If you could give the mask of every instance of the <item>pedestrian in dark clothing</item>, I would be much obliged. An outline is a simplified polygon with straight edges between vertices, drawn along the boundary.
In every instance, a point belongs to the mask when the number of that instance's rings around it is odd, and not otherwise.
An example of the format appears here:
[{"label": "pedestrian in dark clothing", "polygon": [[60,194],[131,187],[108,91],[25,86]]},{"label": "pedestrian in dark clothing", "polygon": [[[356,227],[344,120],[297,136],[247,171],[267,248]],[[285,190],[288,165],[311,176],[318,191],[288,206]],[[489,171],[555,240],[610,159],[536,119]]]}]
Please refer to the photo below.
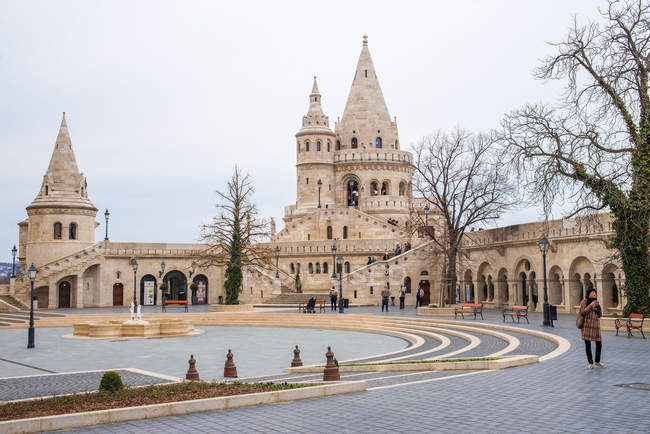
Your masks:
[{"label": "pedestrian in dark clothing", "polygon": [[384,312],[384,306],[386,310],[386,312],[388,312],[389,304],[390,290],[387,286],[382,290],[381,294],[382,298],[382,312]]},{"label": "pedestrian in dark clothing", "polygon": [[336,291],[334,287],[333,286],[329,293],[330,297],[331,307],[331,311],[335,311],[336,310],[337,300],[337,295]]},{"label": "pedestrian in dark clothing", "polygon": [[587,291],[587,298],[583,299],[580,305],[580,315],[584,318],[583,327],[581,331],[581,336],[584,341],[588,363],[587,369],[593,369],[594,365],[594,361],[592,357],[591,342],[594,341],[596,349],[595,360],[595,365],[600,368],[606,367],[600,363],[602,347],[602,339],[600,327],[600,318],[603,314],[597,298],[597,291],[592,288]]},{"label": "pedestrian in dark clothing", "polygon": [[405,295],[406,291],[404,286],[402,286],[399,291],[399,300],[400,302],[399,309],[402,310],[404,309]]},{"label": "pedestrian in dark clothing", "polygon": [[421,287],[418,287],[418,290],[416,294],[416,309],[422,306],[423,291]]}]

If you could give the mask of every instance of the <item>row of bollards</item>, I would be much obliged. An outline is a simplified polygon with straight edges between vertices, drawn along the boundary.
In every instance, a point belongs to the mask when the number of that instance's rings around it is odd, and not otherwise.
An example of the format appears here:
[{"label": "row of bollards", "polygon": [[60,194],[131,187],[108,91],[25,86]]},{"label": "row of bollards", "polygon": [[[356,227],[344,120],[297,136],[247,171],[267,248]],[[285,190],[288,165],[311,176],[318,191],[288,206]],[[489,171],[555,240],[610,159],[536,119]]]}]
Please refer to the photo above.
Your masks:
[{"label": "row of bollards", "polygon": [[[335,358],[330,346],[328,346],[328,350],[326,354],[326,363],[323,378],[324,381],[336,381],[340,380],[339,367],[338,362]],[[237,369],[233,359],[234,355],[229,348],[224,368],[224,377],[229,378],[237,378]],[[196,368],[196,360],[192,354],[188,362],[189,364],[189,368],[186,374],[186,380],[199,381],[199,374]],[[298,345],[296,345],[293,351],[294,355],[293,359],[291,363],[291,367],[296,367],[303,366]]]}]

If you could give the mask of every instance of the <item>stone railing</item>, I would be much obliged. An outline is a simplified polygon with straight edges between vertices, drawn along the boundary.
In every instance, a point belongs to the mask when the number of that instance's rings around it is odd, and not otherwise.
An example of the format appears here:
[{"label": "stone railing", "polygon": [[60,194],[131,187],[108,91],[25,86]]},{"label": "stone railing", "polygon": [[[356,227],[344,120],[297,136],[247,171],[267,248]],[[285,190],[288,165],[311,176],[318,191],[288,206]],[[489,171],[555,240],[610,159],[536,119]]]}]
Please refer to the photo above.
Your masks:
[{"label": "stone railing", "polygon": [[380,149],[344,149],[346,150],[336,151],[334,155],[334,163],[357,162],[403,162],[412,164],[412,154],[407,151]]},{"label": "stone railing", "polygon": [[162,243],[118,243],[108,242],[104,250],[105,256],[120,257],[127,257],[131,256],[144,257],[169,256],[176,256],[185,257],[200,256],[205,250],[205,245],[196,243],[180,243],[176,244]]},{"label": "stone railing", "polygon": [[[376,239],[372,240],[346,239],[336,239],[337,252],[348,253],[380,253],[393,251],[395,247],[395,239]],[[295,255],[332,254],[331,250],[334,240],[321,240],[319,241],[298,241],[282,242],[263,244],[271,248],[280,247],[280,255]]]}]

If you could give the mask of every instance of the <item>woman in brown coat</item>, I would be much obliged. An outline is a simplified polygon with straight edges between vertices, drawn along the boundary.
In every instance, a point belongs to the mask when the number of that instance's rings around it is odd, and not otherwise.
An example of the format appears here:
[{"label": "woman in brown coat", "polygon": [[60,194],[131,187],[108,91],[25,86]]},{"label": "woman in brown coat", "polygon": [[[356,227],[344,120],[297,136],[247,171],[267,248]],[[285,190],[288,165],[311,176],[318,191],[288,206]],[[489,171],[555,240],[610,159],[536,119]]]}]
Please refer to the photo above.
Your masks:
[{"label": "woman in brown coat", "polygon": [[594,366],[593,361],[591,347],[591,341],[595,341],[596,348],[595,361],[595,365],[600,368],[606,367],[600,363],[602,346],[602,340],[600,328],[600,318],[603,314],[597,298],[597,294],[595,289],[592,288],[587,291],[587,298],[583,299],[580,305],[580,314],[584,319],[582,331],[582,338],[585,342],[586,353],[589,365],[586,369],[593,369]]}]

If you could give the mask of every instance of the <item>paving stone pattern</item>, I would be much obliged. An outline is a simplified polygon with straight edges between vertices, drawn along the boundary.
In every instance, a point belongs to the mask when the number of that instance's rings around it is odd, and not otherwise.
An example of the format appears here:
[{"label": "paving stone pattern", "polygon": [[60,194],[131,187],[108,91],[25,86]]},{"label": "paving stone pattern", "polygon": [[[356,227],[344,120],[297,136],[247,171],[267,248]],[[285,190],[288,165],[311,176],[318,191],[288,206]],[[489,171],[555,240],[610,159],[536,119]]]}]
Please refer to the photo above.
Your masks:
[{"label": "paving stone pattern", "polygon": [[[0,379],[0,401],[21,399],[45,396],[67,394],[98,390],[103,371],[99,372],[91,372],[35,376]],[[117,370],[125,385],[136,386],[171,382],[163,379],[126,370]]]}]

